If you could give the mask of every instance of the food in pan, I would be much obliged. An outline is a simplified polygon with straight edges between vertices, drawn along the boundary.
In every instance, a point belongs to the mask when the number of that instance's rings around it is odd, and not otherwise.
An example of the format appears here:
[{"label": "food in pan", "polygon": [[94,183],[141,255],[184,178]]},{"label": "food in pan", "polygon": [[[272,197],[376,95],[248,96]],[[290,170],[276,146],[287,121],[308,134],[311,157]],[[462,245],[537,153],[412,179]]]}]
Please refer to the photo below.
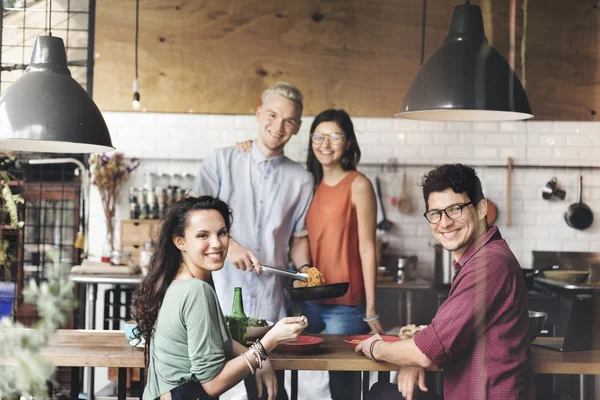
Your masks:
[{"label": "food in pan", "polygon": [[302,281],[298,280],[294,281],[293,286],[296,288],[311,287],[324,285],[326,282],[324,277],[322,273],[315,267],[309,267],[305,272],[308,276],[308,281]]},{"label": "food in pan", "polygon": [[401,328],[399,332],[399,337],[404,340],[409,339],[415,336],[415,335],[426,327],[426,325],[422,325],[418,326],[414,324],[410,324]]}]

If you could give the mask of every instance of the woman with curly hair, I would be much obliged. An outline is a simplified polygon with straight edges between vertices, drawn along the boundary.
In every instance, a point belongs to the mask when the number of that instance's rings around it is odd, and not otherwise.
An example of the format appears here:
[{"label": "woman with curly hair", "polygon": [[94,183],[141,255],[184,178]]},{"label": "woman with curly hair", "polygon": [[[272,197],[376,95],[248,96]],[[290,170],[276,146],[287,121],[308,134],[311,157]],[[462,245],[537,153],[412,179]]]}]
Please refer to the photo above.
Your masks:
[{"label": "woman with curly hair", "polygon": [[158,398],[178,400],[197,399],[212,399],[225,392],[251,374],[255,373],[260,397],[265,384],[269,400],[277,393],[277,380],[267,354],[280,344],[294,341],[306,325],[305,317],[284,318],[269,331],[261,341],[248,348],[232,339],[211,282],[211,273],[222,268],[227,254],[232,213],[224,202],[209,196],[179,200],[171,206],[162,224],[157,240],[156,253],[151,257],[149,273],[135,293],[133,303],[133,315],[138,324],[139,336],[145,340],[145,365],[147,373],[147,383],[142,397],[149,400]]}]

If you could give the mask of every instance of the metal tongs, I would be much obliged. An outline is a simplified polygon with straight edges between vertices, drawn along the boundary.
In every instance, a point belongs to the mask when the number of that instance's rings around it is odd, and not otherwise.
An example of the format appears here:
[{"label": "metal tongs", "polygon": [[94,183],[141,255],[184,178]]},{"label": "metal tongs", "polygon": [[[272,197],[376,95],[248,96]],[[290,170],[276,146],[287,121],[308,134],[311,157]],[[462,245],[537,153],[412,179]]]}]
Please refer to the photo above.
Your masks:
[{"label": "metal tongs", "polygon": [[308,274],[305,273],[292,271],[285,269],[275,267],[264,265],[261,264],[261,266],[264,270],[264,271],[284,276],[291,277],[291,278],[303,281],[307,281],[308,279]]}]

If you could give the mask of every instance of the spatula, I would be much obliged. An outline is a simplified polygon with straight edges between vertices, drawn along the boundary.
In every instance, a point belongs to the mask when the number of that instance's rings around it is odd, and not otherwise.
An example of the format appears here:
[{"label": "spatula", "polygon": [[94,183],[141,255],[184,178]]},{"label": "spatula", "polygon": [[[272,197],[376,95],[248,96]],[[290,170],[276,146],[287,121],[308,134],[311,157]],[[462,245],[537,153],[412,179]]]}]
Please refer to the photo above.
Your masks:
[{"label": "spatula", "polygon": [[380,183],[379,177],[375,177],[375,181],[378,199],[382,214],[383,220],[378,223],[377,228],[378,229],[384,231],[389,231],[393,226],[393,222],[389,220],[386,218],[384,206],[382,198]]},{"label": "spatula", "polygon": [[404,214],[408,214],[411,212],[412,208],[411,201],[406,191],[406,175],[404,171],[403,173],[402,184],[402,192],[397,204],[397,208],[399,212]]}]

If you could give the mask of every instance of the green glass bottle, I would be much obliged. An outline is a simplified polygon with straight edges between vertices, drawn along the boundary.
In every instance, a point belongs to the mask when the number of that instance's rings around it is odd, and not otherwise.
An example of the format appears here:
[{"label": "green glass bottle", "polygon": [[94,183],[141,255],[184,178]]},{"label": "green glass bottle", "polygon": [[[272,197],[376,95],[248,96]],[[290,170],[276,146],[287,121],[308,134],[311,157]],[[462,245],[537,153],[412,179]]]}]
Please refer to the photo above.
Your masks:
[{"label": "green glass bottle", "polygon": [[234,295],[232,311],[229,317],[229,328],[233,339],[242,344],[245,345],[246,341],[247,324],[248,318],[244,312],[242,296],[242,288],[236,287],[234,290]]}]

